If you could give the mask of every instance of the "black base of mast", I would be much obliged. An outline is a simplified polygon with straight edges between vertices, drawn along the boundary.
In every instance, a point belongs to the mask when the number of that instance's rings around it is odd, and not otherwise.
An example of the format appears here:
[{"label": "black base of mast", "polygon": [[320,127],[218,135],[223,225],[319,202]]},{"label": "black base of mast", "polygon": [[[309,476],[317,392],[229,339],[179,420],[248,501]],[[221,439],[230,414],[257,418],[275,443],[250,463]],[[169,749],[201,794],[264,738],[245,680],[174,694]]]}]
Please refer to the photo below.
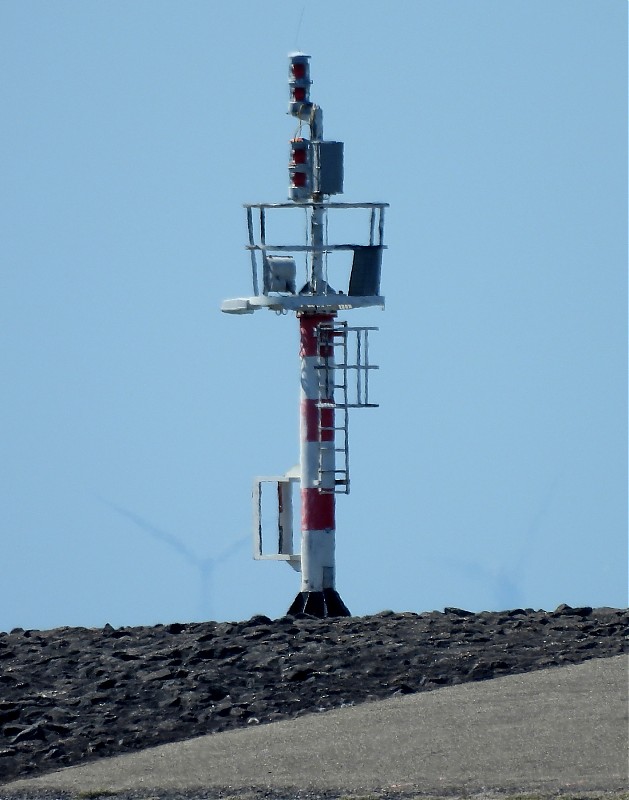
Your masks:
[{"label": "black base of mast", "polygon": [[352,615],[345,605],[337,591],[333,589],[324,589],[323,591],[317,592],[300,592],[294,600],[287,613],[293,615],[300,613],[304,613],[318,618],[339,617],[346,617]]}]

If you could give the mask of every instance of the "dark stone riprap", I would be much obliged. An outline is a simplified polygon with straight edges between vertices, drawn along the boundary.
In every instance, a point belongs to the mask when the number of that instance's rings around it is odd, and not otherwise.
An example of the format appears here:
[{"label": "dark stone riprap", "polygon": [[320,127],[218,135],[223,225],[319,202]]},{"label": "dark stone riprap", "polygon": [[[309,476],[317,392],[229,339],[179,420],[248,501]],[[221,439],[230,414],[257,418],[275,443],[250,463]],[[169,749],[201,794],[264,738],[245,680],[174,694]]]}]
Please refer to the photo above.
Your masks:
[{"label": "dark stone riprap", "polygon": [[244,622],[176,624],[114,629],[59,628],[51,631],[19,630],[0,634],[0,778],[2,782],[168,742],[388,697],[395,694],[426,691],[445,686],[617,655],[627,651],[628,610],[563,607],[553,612],[526,610],[474,613],[454,608],[424,614],[384,612],[371,616],[319,620],[302,614],[271,620],[261,615]]}]

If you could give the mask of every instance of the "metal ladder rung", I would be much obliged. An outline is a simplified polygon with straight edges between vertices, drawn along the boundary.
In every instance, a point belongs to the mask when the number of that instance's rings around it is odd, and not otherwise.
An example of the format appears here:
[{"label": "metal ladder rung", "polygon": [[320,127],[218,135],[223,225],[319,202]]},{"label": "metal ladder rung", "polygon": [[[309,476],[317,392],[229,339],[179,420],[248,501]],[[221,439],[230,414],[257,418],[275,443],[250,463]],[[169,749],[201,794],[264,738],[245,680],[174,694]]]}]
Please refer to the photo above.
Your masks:
[{"label": "metal ladder rung", "polygon": [[[319,478],[326,476],[331,484],[330,476],[334,474],[334,485],[320,488],[325,493],[349,493],[349,461],[348,416],[350,408],[377,407],[378,404],[369,402],[369,378],[372,370],[379,368],[369,363],[369,341],[368,332],[378,328],[350,327],[344,320],[318,325],[317,333],[319,344],[326,347],[331,359],[323,355],[317,368],[320,372],[319,386],[320,396],[317,406],[321,409],[334,409],[340,413],[334,417],[334,425],[321,425],[321,415],[319,415],[319,439],[325,434],[333,434],[330,441],[321,443],[321,452],[338,454],[340,465],[334,469],[324,470],[320,464]],[[349,354],[349,332],[355,333],[355,358]],[[341,446],[336,446],[335,438],[340,440]],[[335,398],[336,392],[339,397],[338,402]]]}]

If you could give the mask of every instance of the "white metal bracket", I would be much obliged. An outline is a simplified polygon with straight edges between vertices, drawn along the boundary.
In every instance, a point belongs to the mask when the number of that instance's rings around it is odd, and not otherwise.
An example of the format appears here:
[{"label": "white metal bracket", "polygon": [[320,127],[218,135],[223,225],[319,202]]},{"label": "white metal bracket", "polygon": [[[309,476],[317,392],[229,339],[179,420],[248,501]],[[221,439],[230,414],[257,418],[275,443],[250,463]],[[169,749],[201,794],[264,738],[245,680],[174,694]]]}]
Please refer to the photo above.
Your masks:
[{"label": "white metal bracket", "polygon": [[[253,557],[257,560],[275,560],[286,561],[296,572],[301,570],[301,554],[294,551],[293,534],[293,485],[299,483],[299,466],[295,466],[283,476],[267,476],[255,478],[253,486]],[[274,546],[272,551],[264,552],[263,529],[262,488],[264,483],[275,484],[276,510],[276,527],[274,533]]]}]

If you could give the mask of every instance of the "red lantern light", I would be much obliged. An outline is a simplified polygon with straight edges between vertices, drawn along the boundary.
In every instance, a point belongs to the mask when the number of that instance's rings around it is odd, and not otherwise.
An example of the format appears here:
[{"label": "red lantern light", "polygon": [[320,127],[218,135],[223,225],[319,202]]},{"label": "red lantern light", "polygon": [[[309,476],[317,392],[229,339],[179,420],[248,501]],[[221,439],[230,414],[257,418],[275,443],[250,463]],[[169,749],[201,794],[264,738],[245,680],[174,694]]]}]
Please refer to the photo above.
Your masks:
[{"label": "red lantern light", "polygon": [[312,179],[311,144],[309,140],[301,138],[297,138],[290,141],[289,172],[289,196],[295,201],[307,200],[310,196],[312,189]]},{"label": "red lantern light", "polygon": [[289,69],[289,113],[302,119],[308,119],[311,110],[310,91],[311,82],[309,73],[310,69],[309,61],[310,57],[304,54],[297,53],[290,56]]}]

